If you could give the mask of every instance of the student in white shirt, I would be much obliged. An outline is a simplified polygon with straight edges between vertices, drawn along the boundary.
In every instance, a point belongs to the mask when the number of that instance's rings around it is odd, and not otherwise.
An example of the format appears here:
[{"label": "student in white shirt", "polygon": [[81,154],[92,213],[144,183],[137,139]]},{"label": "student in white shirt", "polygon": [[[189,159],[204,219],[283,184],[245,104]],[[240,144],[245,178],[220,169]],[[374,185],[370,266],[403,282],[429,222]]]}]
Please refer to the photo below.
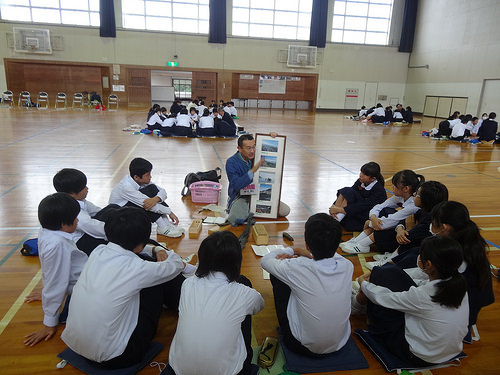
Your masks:
[{"label": "student in white shirt", "polygon": [[451,130],[450,139],[453,140],[457,141],[461,141],[463,140],[465,136],[466,126],[470,119],[469,116],[472,117],[471,115],[465,115],[467,116],[463,116],[461,120],[452,127],[452,132]]},{"label": "student in white shirt", "polygon": [[190,118],[190,122],[193,132],[196,132],[196,128],[198,124],[199,120],[199,116],[197,111],[195,107],[192,107],[190,110],[190,115],[189,113]]},{"label": "student in white shirt", "polygon": [[463,259],[461,247],[457,241],[444,237],[437,236],[425,239],[422,243],[419,261],[419,266],[429,277],[428,281],[416,286],[412,279],[401,269],[395,265],[374,268],[371,274],[367,274],[359,277],[360,290],[356,300],[362,304],[368,299],[367,312],[369,324],[367,329],[385,343],[390,352],[404,360],[410,361],[417,367],[446,362],[462,352],[462,341],[467,332],[469,309],[467,295],[467,283],[458,271]]},{"label": "student in white shirt", "polygon": [[176,121],[176,116],[173,114],[168,114],[166,118],[163,120],[162,124],[162,128],[160,129],[160,133],[161,135],[166,137],[171,136],[173,132],[173,128],[175,127]]},{"label": "student in white shirt", "polygon": [[251,282],[240,274],[242,256],[240,243],[234,233],[222,231],[213,234],[202,241],[198,253],[199,264],[195,275],[183,282],[179,307],[179,317],[176,332],[170,348],[167,374],[186,375],[224,375],[249,374],[253,373],[251,339],[251,316],[264,308],[264,301],[260,293],[251,288]]},{"label": "student in white shirt", "polygon": [[206,105],[205,107],[205,103],[202,99],[202,101],[200,101],[198,106],[196,108],[198,112],[198,114],[204,115],[203,114],[205,109],[207,109]]},{"label": "student in white shirt", "polygon": [[231,101],[227,103],[227,107],[228,107],[230,115],[234,118],[237,118],[237,110],[234,105],[234,103],[235,102]]},{"label": "student in white shirt", "polygon": [[182,136],[190,136],[193,134],[191,126],[191,118],[186,108],[182,108],[180,112],[178,114],[176,120],[176,125],[173,127],[172,132],[173,135]]},{"label": "student in white shirt", "polygon": [[197,135],[200,136],[216,136],[216,134],[214,126],[214,119],[210,114],[208,108],[205,108],[205,109],[202,115],[199,120],[199,123],[197,129]]},{"label": "student in white shirt", "polygon": [[78,223],[76,231],[74,233],[73,239],[79,249],[83,251],[88,255],[100,244],[104,244],[108,242],[104,231],[104,222],[112,211],[120,207],[117,205],[109,205],[102,209],[86,199],[88,193],[87,178],[85,174],[79,170],[71,168],[65,168],[57,172],[53,179],[53,185],[56,191],[68,194],[77,200],[80,206],[80,212],[78,215]]},{"label": "student in white shirt", "polygon": [[[382,244],[388,240],[386,236],[390,236],[390,242],[396,235],[394,228],[408,217],[417,212],[419,208],[414,206],[413,196],[425,179],[422,175],[417,174],[411,170],[403,170],[396,173],[392,178],[393,190],[393,196],[389,198],[383,203],[377,205],[372,208],[369,213],[369,220],[366,221],[363,232],[359,235],[346,242],[341,243],[340,246],[343,251],[349,253],[369,253],[371,243]],[[403,207],[398,210],[398,207]]]},{"label": "student in white shirt", "polygon": [[338,221],[326,213],[319,213],[310,217],[305,225],[305,235],[306,249],[287,249],[274,251],[264,256],[261,260],[262,267],[271,274],[276,312],[286,346],[293,351],[306,356],[316,357],[340,350],[348,341],[351,330],[349,320],[353,266],[350,261],[336,253],[341,236],[342,229]]},{"label": "student in white shirt", "polygon": [[[135,207],[124,207],[111,214],[105,225],[106,234],[110,242],[95,249],[89,258],[74,288],[66,327],[61,336],[62,340],[75,352],[88,359],[99,363],[108,368],[119,368],[128,367],[140,361],[148,349],[156,332],[165,299],[171,288],[180,289],[184,277],[181,273],[185,266],[181,258],[171,250],[160,249],[155,252],[156,261],[147,261],[138,256],[143,250],[151,235],[151,225],[145,212]],[[178,299],[176,304],[166,306],[176,309],[178,304]]]},{"label": "student in white shirt", "polygon": [[385,120],[385,111],[381,103],[377,103],[375,110],[372,113],[368,115],[366,119],[367,121],[371,121],[374,123],[383,123]]},{"label": "student in white shirt", "polygon": [[151,222],[157,223],[157,234],[172,237],[179,237],[184,233],[184,229],[177,227],[179,220],[165,202],[167,195],[166,190],[151,183],[151,173],[153,166],[148,160],[141,158],[134,158],[129,165],[129,175],[125,176],[112,191],[110,196],[109,203],[117,205],[121,207],[126,206],[133,206],[142,208],[146,211]]},{"label": "student in white shirt", "polygon": [[77,228],[80,206],[74,198],[65,193],[56,193],[43,198],[38,207],[38,217],[42,228],[39,232],[38,237],[39,258],[41,266],[43,287],[42,292],[43,328],[26,336],[24,342],[25,346],[33,346],[42,340],[47,341],[55,335],[59,321],[59,312],[66,297],[71,295],[75,284],[88,258],[86,254],[77,248],[73,240],[73,234]]},{"label": "student in white shirt", "polygon": [[159,105],[155,104],[150,111],[148,115],[147,124],[147,129],[152,131],[155,130],[160,130],[161,128],[162,120],[160,116],[161,114],[161,108]]}]

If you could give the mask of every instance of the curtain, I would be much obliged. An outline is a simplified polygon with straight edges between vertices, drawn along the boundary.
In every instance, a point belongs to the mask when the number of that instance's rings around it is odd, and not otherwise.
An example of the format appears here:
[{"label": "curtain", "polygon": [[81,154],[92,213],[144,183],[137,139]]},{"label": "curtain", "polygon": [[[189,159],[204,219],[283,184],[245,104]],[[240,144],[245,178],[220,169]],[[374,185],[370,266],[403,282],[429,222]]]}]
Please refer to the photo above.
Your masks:
[{"label": "curtain", "polygon": [[418,6],[418,0],[406,0],[405,5],[402,24],[403,24],[400,42],[398,52],[412,52],[415,31]]},{"label": "curtain", "polygon": [[227,39],[226,30],[226,25],[227,21],[226,16],[226,0],[210,0],[209,5],[209,36],[208,43],[218,43],[225,44]]},{"label": "curtain", "polygon": [[328,13],[328,0],[313,0],[310,31],[310,35],[309,46],[315,46],[319,48],[325,48],[326,42],[327,23]]},{"label": "curtain", "polygon": [[115,17],[113,0],[100,0],[100,37],[111,37],[116,38],[116,32]]}]

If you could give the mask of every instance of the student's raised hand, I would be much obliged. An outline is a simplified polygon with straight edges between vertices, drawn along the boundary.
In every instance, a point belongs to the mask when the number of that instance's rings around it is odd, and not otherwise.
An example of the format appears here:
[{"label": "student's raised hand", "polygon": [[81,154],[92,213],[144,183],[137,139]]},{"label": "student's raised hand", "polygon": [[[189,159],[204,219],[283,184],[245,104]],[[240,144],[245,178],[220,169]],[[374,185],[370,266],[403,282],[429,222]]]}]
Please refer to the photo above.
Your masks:
[{"label": "student's raised hand", "polygon": [[38,343],[43,340],[46,341],[50,340],[55,334],[57,331],[57,326],[55,327],[49,327],[44,325],[41,329],[37,331],[25,336],[25,338],[24,342],[25,346],[29,346],[32,347]]},{"label": "student's raised hand", "polygon": [[158,197],[154,197],[152,198],[148,198],[143,201],[143,208],[146,210],[151,210],[156,204],[160,202],[160,198]]},{"label": "student's raised hand", "polygon": [[398,243],[399,244],[408,244],[411,242],[408,238],[407,236],[409,235],[408,231],[405,230],[400,227],[397,232],[396,239],[396,240]]},{"label": "student's raised hand", "polygon": [[175,226],[176,225],[179,223],[179,220],[177,216],[172,212],[168,215],[170,219],[171,219]]},{"label": "student's raised hand", "polygon": [[41,291],[37,290],[38,291],[33,291],[28,295],[25,297],[25,301],[26,303],[30,303],[36,301],[40,301],[42,298]]},{"label": "student's raised hand", "polygon": [[300,248],[294,248],[294,255],[299,256],[303,256],[311,259],[313,258],[312,254],[308,250]]}]

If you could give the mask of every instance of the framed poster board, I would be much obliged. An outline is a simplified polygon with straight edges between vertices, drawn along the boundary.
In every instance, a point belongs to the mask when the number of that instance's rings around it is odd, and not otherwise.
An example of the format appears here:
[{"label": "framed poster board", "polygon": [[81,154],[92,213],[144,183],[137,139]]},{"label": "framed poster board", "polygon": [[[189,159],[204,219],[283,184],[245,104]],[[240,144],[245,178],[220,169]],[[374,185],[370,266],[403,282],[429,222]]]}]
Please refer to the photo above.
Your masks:
[{"label": "framed poster board", "polygon": [[286,141],[286,136],[277,136],[274,138],[269,135],[263,134],[255,134],[256,146],[256,152],[254,162],[263,159],[263,163],[259,169],[254,173],[254,182],[257,192],[251,196],[250,207],[250,211],[253,212],[255,217],[271,218],[277,218],[279,209],[283,170]]}]

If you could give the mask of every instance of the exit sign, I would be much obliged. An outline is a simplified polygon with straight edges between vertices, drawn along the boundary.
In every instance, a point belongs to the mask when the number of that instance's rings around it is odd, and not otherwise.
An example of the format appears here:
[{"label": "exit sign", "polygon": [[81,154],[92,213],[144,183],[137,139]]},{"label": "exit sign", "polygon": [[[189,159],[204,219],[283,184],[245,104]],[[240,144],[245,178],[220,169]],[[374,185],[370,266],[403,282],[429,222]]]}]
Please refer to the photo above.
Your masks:
[{"label": "exit sign", "polygon": [[170,61],[168,61],[167,64],[167,66],[176,66],[174,67],[178,66],[178,62]]}]

